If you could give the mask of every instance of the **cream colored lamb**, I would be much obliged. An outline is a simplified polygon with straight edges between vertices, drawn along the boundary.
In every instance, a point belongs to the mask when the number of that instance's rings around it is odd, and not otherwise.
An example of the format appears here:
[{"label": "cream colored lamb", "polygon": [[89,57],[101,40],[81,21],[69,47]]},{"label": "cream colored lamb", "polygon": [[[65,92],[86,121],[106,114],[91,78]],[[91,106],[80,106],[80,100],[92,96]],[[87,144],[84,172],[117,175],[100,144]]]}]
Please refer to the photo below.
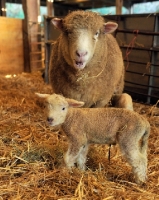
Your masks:
[{"label": "cream colored lamb", "polygon": [[67,167],[72,168],[76,162],[80,169],[85,169],[86,158],[89,144],[118,144],[122,153],[125,157],[132,168],[133,172],[135,176],[135,179],[138,184],[145,182],[146,178],[147,170],[147,147],[149,134],[150,130],[150,126],[147,120],[142,116],[135,112],[122,108],[72,108],[75,107],[80,107],[84,105],[84,102],[80,102],[75,100],[66,98],[60,95],[54,94],[51,95],[47,94],[43,94],[35,93],[40,97],[45,98],[47,105],[47,120],[50,126],[60,125],[67,136],[69,140],[69,147],[67,152],[64,157],[65,162]]}]

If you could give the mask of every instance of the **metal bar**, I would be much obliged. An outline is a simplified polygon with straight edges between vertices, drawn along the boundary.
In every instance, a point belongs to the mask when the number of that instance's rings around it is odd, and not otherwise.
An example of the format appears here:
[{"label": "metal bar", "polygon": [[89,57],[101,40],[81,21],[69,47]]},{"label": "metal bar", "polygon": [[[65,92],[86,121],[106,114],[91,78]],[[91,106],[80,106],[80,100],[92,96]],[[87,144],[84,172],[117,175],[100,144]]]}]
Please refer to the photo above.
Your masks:
[{"label": "metal bar", "polygon": [[[156,32],[158,32],[159,31],[158,22],[158,17],[155,17],[154,30]],[[149,61],[154,63],[157,57],[156,53],[153,51],[151,53],[151,58],[152,59]],[[153,38],[153,48],[157,46],[157,37],[154,33]],[[149,79],[149,86],[154,84],[154,80],[153,76],[150,76]],[[150,68],[150,72],[151,74],[155,74],[155,70],[154,66]],[[152,89],[150,86],[148,89],[148,95],[149,95],[153,94],[152,93]],[[147,98],[147,102],[149,103],[151,102],[151,98],[148,96]]]},{"label": "metal bar", "polygon": [[159,96],[151,95],[150,95],[143,93],[137,92],[127,89],[126,89],[123,91],[130,93],[128,92],[141,95],[148,97],[146,96],[151,97],[158,99],[159,99]]},{"label": "metal bar", "polygon": [[[131,50],[139,50],[150,51],[154,51],[159,52],[159,48],[157,47],[152,47],[148,48],[144,47],[146,48],[142,47],[144,48],[140,47],[132,47]],[[120,48],[128,48],[128,44],[127,46],[124,46],[120,45]]]},{"label": "metal bar", "polygon": [[118,32],[125,33],[136,34],[136,35],[140,34],[145,35],[152,35],[155,36],[153,35],[159,36],[159,32],[151,32],[136,30],[129,30],[117,29],[117,34]]},{"label": "metal bar", "polygon": [[46,44],[45,53],[45,77],[44,78],[46,83],[49,83],[49,62],[51,51],[50,53],[51,49],[51,45],[50,44]]},{"label": "metal bar", "polygon": [[[134,61],[129,60],[129,63],[133,63],[138,64],[147,65],[147,63],[140,62]],[[158,65],[151,63],[150,62],[151,66],[159,67],[159,65]],[[126,62],[128,61],[124,59],[123,61]]]},{"label": "metal bar", "polygon": [[149,88],[149,87],[159,89],[159,87],[155,86],[147,85],[136,83],[129,81],[127,81],[125,80],[126,83],[129,83],[133,85],[137,85]]},{"label": "metal bar", "polygon": [[151,76],[157,78],[159,78],[159,76],[155,75],[148,74],[144,73],[143,75],[143,73],[135,72],[127,70],[126,72],[128,73],[139,74],[137,75],[147,76]]}]

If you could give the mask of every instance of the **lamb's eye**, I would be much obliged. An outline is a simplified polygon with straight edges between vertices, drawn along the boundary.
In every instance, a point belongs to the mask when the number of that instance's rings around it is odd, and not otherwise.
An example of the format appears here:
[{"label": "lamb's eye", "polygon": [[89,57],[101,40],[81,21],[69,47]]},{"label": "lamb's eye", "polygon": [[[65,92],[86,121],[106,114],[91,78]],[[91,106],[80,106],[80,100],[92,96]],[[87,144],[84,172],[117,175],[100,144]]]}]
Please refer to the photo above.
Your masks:
[{"label": "lamb's eye", "polygon": [[65,110],[65,107],[63,107],[62,110]]}]

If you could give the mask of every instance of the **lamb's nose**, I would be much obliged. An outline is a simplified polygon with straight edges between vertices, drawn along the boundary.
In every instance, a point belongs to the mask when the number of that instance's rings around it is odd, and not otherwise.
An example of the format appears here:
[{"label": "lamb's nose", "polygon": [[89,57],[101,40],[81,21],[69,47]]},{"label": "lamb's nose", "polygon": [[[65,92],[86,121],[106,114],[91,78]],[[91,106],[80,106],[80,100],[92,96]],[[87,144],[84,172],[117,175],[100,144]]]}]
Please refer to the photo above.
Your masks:
[{"label": "lamb's nose", "polygon": [[54,122],[53,121],[53,118],[51,117],[47,117],[47,121],[50,123]]},{"label": "lamb's nose", "polygon": [[86,55],[87,55],[88,52],[86,51],[77,50],[76,53],[76,54],[78,57],[82,57]]}]

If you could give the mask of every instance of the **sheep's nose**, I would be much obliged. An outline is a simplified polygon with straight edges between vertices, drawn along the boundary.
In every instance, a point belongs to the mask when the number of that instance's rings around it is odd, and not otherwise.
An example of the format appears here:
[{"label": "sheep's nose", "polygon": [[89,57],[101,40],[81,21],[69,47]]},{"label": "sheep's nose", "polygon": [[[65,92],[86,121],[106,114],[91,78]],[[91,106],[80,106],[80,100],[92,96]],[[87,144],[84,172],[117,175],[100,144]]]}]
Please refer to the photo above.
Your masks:
[{"label": "sheep's nose", "polygon": [[51,117],[47,117],[47,121],[50,123],[54,122],[53,121],[53,118]]},{"label": "sheep's nose", "polygon": [[86,51],[77,50],[76,53],[77,56],[80,57],[86,56],[88,52]]}]

